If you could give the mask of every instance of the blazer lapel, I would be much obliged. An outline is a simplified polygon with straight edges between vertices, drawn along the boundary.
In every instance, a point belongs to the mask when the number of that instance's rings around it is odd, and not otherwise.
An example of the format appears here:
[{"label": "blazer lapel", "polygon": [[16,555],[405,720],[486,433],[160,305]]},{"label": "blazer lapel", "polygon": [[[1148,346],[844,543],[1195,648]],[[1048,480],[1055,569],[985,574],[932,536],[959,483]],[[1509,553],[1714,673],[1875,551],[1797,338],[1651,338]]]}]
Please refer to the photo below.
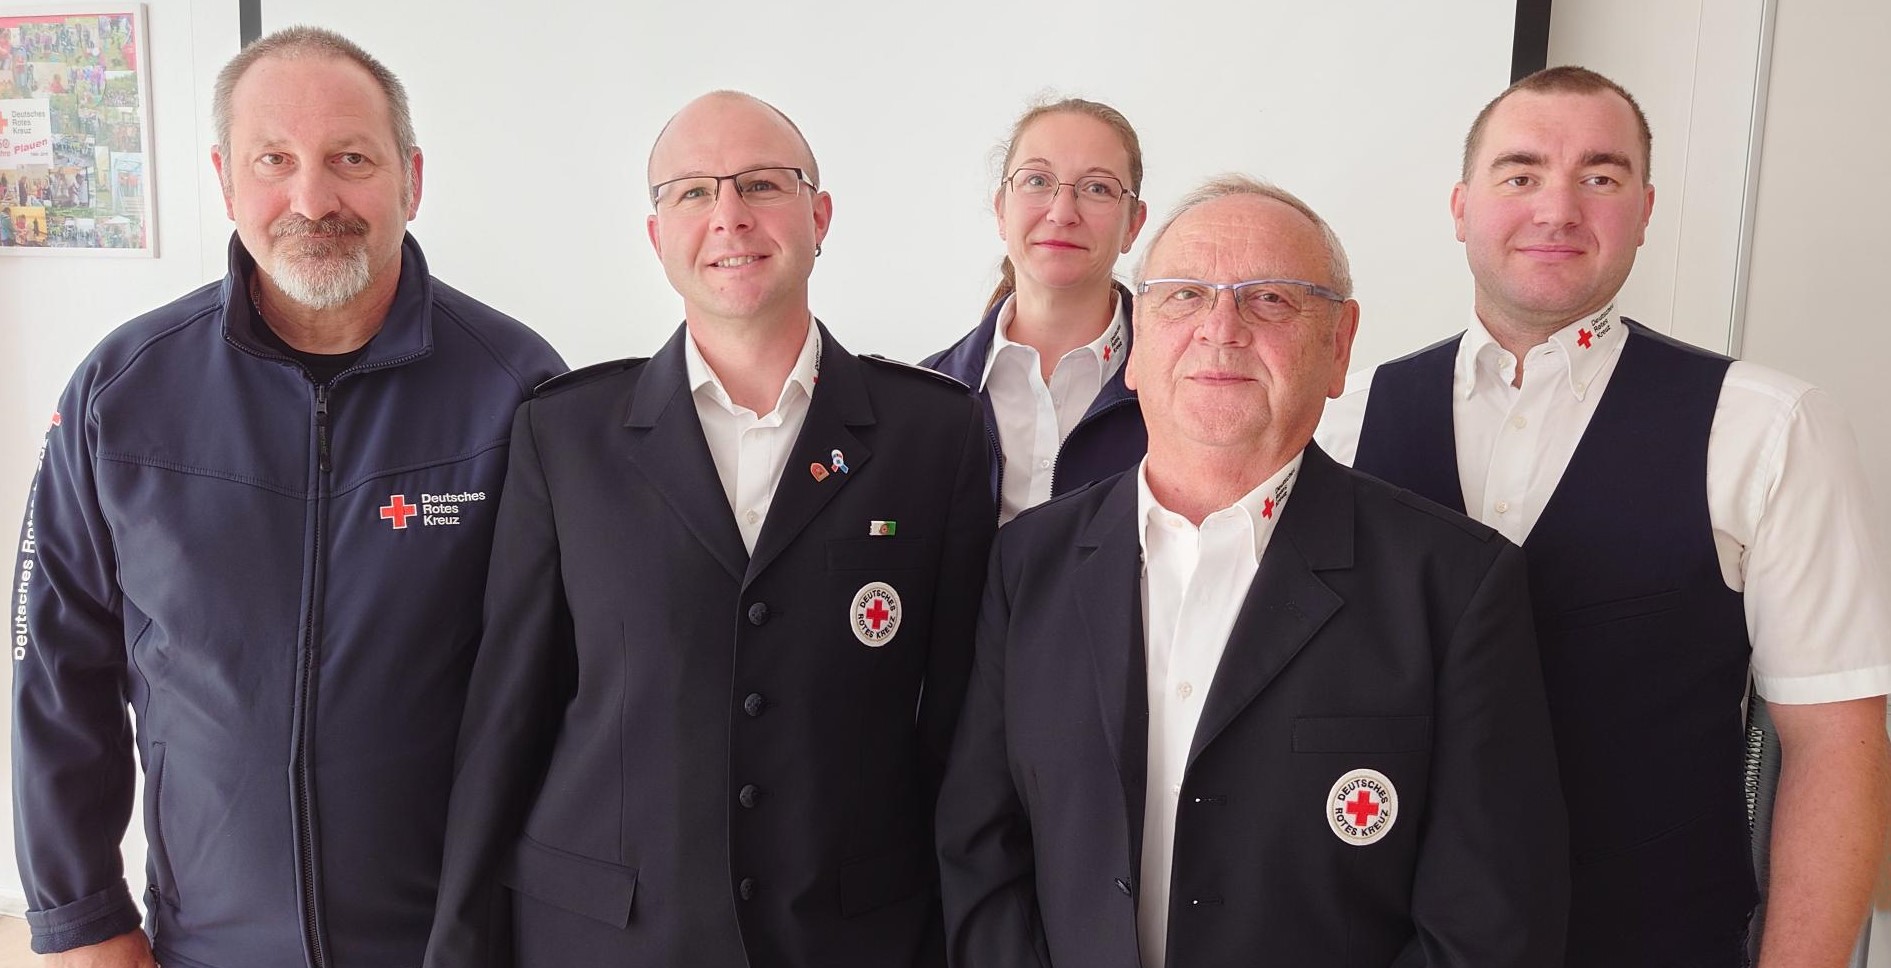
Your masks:
[{"label": "blazer lapel", "polygon": [[688,386],[684,349],[686,327],[679,327],[675,335],[651,360],[637,384],[626,412],[625,425],[631,434],[630,460],[675,510],[684,524],[733,578],[740,580],[748,566],[748,558],[708,447]]},{"label": "blazer lapel", "polygon": [[1143,620],[1141,607],[1142,557],[1137,510],[1137,472],[1133,469],[1119,477],[1078,540],[1075,554],[1074,587],[1084,590],[1085,598],[1075,610],[1083,627],[1083,640],[1088,644],[1101,714],[1101,723],[1117,767],[1132,837],[1132,857],[1139,857],[1147,763],[1148,714]]},{"label": "blazer lapel", "polygon": [[1342,599],[1314,574],[1318,570],[1351,567],[1353,542],[1352,481],[1316,446],[1309,442],[1296,485],[1233,626],[1195,732],[1189,754],[1190,766],[1208,744],[1254,701],[1342,604]]},{"label": "blazer lapel", "polygon": [[[746,569],[745,583],[759,574],[791,544],[827,504],[860,473],[872,456],[865,442],[849,428],[871,426],[875,420],[860,361],[845,350],[819,322],[821,345],[817,382],[803,426],[793,446]],[[845,471],[834,469],[834,452],[839,451]],[[859,522],[858,536],[867,537],[867,519]],[[817,463],[828,473],[817,478],[810,468]]]}]

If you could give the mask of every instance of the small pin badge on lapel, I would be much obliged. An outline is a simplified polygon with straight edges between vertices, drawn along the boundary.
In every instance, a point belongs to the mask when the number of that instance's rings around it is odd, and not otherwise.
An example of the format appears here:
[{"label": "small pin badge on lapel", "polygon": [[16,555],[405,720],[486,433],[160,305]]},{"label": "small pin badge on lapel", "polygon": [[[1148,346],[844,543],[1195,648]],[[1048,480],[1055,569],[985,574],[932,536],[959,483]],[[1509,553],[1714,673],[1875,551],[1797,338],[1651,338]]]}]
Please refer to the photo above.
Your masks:
[{"label": "small pin badge on lapel", "polygon": [[831,468],[835,473],[846,474],[850,473],[849,468],[846,462],[842,451],[834,448],[831,452]]},{"label": "small pin badge on lapel", "polygon": [[889,520],[871,520],[869,528],[868,536],[896,536],[897,522]]},{"label": "small pin badge on lapel", "polygon": [[823,481],[829,476],[830,472],[826,466],[818,462],[815,462],[810,465],[810,473],[813,479],[817,482]]}]

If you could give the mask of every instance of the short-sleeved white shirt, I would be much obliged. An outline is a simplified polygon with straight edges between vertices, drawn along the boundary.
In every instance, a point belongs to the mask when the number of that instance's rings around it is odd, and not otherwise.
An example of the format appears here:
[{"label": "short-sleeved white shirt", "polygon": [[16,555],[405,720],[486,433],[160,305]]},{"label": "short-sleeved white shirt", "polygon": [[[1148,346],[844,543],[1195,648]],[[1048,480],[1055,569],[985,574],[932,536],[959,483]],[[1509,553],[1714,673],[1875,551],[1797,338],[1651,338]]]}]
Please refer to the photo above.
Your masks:
[{"label": "short-sleeved white shirt", "polygon": [[[1891,580],[1877,542],[1876,512],[1851,426],[1832,397],[1803,381],[1755,364],[1735,360],[1726,373],[1710,431],[1706,481],[1711,525],[1724,581],[1743,595],[1756,688],[1769,701],[1804,705],[1891,694]],[[1521,545],[1562,476],[1631,335],[1610,310],[1572,323],[1524,355],[1522,387],[1510,386],[1516,362],[1474,318],[1459,344],[1452,389],[1454,433],[1467,513]],[[1353,464],[1375,367],[1349,375],[1344,395],[1329,402],[1315,440],[1336,461]]]}]

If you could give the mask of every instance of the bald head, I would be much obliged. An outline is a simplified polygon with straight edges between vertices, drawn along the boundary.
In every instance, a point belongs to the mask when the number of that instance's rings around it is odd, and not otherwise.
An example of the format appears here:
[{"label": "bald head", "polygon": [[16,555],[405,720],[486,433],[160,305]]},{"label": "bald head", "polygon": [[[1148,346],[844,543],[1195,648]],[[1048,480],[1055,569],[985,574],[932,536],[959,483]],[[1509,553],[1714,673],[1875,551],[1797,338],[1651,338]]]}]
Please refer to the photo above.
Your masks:
[{"label": "bald head", "polygon": [[767,102],[743,92],[719,89],[692,100],[668,120],[653,144],[647,166],[649,184],[689,174],[728,174],[732,172],[694,170],[686,167],[697,146],[706,140],[724,144],[740,142],[780,155],[760,160],[747,167],[774,166],[802,168],[813,185],[820,186],[818,165],[803,133],[787,115]]}]

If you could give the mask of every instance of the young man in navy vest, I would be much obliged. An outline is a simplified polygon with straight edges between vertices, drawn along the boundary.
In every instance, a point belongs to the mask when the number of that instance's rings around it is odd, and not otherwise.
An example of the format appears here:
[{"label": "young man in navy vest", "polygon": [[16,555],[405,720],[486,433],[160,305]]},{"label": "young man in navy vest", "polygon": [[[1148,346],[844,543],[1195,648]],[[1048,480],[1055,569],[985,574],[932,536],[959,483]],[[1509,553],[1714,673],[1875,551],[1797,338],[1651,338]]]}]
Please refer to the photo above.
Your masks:
[{"label": "young man in navy vest", "polygon": [[1782,755],[1761,966],[1844,965],[1865,914],[1887,817],[1885,694],[1891,687],[1891,616],[1885,571],[1869,539],[1876,525],[1852,433],[1831,399],[1799,380],[1684,345],[1619,315],[1615,302],[1653,209],[1648,122],[1631,96],[1617,84],[1582,68],[1560,67],[1525,78],[1488,105],[1472,125],[1451,210],[1475,280],[1475,317],[1463,335],[1350,379],[1347,394],[1330,404],[1317,439],[1336,457],[1494,526],[1525,548],[1569,815],[1573,881],[1569,966],[1735,966],[1748,962],[1747,925],[1757,897],[1744,803],[1742,710],[1750,681],[1778,728]]}]

